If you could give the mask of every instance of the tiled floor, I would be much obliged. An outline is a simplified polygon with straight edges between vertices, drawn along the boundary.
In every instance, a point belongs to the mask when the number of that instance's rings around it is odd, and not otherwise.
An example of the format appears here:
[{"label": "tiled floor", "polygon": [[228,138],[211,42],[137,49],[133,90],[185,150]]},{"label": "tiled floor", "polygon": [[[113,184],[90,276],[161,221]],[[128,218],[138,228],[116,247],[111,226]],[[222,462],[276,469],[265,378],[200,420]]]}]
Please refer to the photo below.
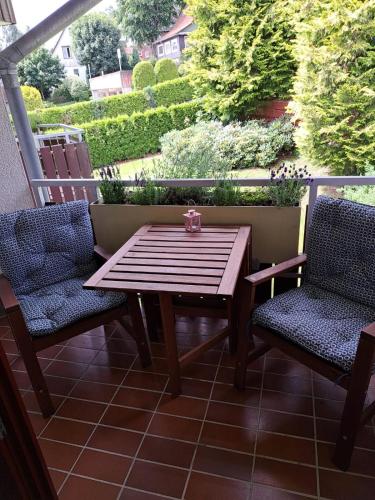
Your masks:
[{"label": "tiled floor", "polygon": [[[192,500],[278,500],[309,498],[328,498],[342,500],[363,500],[375,498],[375,427],[368,426],[361,431],[349,473],[337,471],[330,460],[345,392],[277,351],[271,351],[265,358],[254,363],[248,374],[246,392],[238,392],[232,387],[234,359],[229,355],[225,346],[207,353],[195,364],[184,371],[183,395],[176,399],[170,399],[164,348],[162,344],[152,344],[154,363],[151,369],[143,371],[136,356],[133,342],[111,327],[89,332],[41,353],[40,359],[57,407],[56,415],[45,421],[40,414],[25,369],[4,321],[0,327],[1,341],[11,361],[15,376],[60,498],[66,500],[107,500],[118,499],[141,500],[181,499]],[[207,320],[181,318],[178,322],[178,336],[181,349],[193,345],[211,332],[214,326]],[[375,383],[370,392],[375,398]]]}]

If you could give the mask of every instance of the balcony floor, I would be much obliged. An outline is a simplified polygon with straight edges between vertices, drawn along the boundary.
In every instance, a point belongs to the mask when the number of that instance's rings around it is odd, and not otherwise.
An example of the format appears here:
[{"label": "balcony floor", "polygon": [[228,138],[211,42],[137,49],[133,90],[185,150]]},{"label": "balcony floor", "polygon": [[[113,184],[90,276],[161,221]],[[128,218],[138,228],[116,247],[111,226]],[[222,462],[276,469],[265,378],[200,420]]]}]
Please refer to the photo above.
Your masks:
[{"label": "balcony floor", "polygon": [[[248,389],[241,394],[232,387],[234,359],[229,355],[225,345],[210,351],[184,372],[183,387],[184,395],[172,400],[169,395],[164,346],[158,343],[152,345],[154,359],[153,368],[143,371],[136,356],[133,342],[111,327],[95,330],[40,353],[40,359],[57,407],[56,415],[46,421],[40,415],[28,377],[6,324],[0,319],[1,341],[11,361],[13,370],[60,498],[66,500],[110,500],[114,499],[155,500],[170,498],[193,500],[279,500],[308,498],[353,499],[374,499],[375,483],[375,426],[367,426],[360,432],[350,471],[344,474],[336,469],[330,460],[345,392],[276,350],[256,362],[248,372]],[[181,318],[177,323],[180,348],[194,346],[214,327],[209,320]],[[370,390],[375,398],[375,383]],[[199,327],[204,334],[197,335]]]}]

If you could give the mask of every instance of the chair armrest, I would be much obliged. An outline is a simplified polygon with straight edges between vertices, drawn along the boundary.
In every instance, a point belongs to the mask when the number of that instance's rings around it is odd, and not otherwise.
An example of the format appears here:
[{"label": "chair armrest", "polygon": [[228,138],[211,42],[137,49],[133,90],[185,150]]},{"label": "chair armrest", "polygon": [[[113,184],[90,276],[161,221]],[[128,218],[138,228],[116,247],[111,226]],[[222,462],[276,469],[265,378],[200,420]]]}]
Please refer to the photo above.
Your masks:
[{"label": "chair armrest", "polygon": [[108,252],[102,247],[98,245],[95,245],[94,248],[94,252],[96,256],[105,261],[109,260],[112,256],[112,254]]},{"label": "chair armrest", "polygon": [[360,333],[369,339],[373,342],[375,342],[375,322],[373,322],[362,329],[362,333]]},{"label": "chair armrest", "polygon": [[258,272],[248,276],[245,279],[250,282],[252,286],[256,286],[269,280],[275,277],[299,266],[307,262],[307,254],[302,254],[298,256],[278,264],[274,266]]},{"label": "chair armrest", "polygon": [[16,309],[20,307],[18,300],[15,295],[13,291],[12,287],[8,279],[4,275],[0,275],[0,301],[5,309],[6,313]]}]

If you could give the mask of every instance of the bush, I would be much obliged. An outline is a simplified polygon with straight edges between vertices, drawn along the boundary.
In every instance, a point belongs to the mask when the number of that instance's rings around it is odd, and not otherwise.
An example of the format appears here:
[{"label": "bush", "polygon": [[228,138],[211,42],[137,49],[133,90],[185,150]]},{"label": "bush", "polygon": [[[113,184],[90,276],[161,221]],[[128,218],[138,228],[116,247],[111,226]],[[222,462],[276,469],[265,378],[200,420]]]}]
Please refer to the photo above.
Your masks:
[{"label": "bush", "polygon": [[34,87],[25,85],[20,86],[21,90],[21,91],[23,99],[24,99],[25,105],[27,111],[32,111],[36,109],[43,107],[43,103],[41,95],[38,89]]},{"label": "bush", "polygon": [[297,145],[302,153],[317,165],[330,167],[333,175],[351,175],[363,173],[367,163],[375,164],[375,82],[374,59],[375,5],[372,0],[317,0],[307,3],[303,11],[303,20],[300,24],[296,47],[296,54],[299,64],[295,85],[295,100],[297,104],[297,117],[301,119],[301,125],[296,136]]},{"label": "bush", "polygon": [[[293,147],[293,126],[287,118],[275,120],[269,124],[254,120],[248,122],[242,125],[236,122],[225,126],[219,121],[200,122],[181,131],[176,130],[169,133],[161,139],[161,147],[164,163],[169,172],[169,177],[175,177],[181,170],[185,173],[182,177],[205,177],[204,172],[210,172],[211,176],[220,174],[231,169],[245,168],[266,167],[275,162],[281,153],[290,151]],[[183,128],[181,121],[178,128]]]},{"label": "bush", "polygon": [[[375,185],[369,185],[367,186],[348,186],[341,190],[341,193],[344,198],[357,202],[369,205],[375,205]],[[366,165],[365,170],[365,176],[375,176],[375,167],[370,165]]]},{"label": "bush", "polygon": [[72,97],[72,100],[77,102],[86,101],[90,99],[91,95],[91,93],[88,85],[78,77],[73,79],[72,80],[70,84],[70,93]]},{"label": "bush", "polygon": [[141,90],[148,86],[156,85],[156,79],[154,69],[151,63],[147,61],[138,62],[134,68],[132,78],[134,90]]},{"label": "bush", "polygon": [[172,59],[166,58],[157,61],[154,69],[157,82],[160,83],[178,78],[179,75],[176,63]]},{"label": "bush", "polygon": [[132,115],[132,113],[145,111],[149,107],[153,107],[152,102],[157,106],[169,106],[172,104],[178,104],[192,99],[193,93],[192,86],[187,78],[179,78],[174,80],[146,88],[142,91],[134,91],[130,93],[107,97],[99,100],[82,102],[65,106],[53,107],[29,113],[29,117],[32,128],[36,128],[36,123],[64,123],[70,125],[78,125],[82,123],[104,118],[109,118],[124,114]]},{"label": "bush", "polygon": [[85,132],[85,139],[88,145],[93,166],[107,165],[116,161],[142,157],[149,153],[157,152],[160,148],[160,137],[169,131],[180,126],[184,121],[183,116],[192,123],[195,119],[202,106],[201,102],[192,102],[172,106],[168,108],[162,107],[147,110],[142,113],[135,113],[129,116],[124,115],[114,118],[98,120],[81,125]]}]

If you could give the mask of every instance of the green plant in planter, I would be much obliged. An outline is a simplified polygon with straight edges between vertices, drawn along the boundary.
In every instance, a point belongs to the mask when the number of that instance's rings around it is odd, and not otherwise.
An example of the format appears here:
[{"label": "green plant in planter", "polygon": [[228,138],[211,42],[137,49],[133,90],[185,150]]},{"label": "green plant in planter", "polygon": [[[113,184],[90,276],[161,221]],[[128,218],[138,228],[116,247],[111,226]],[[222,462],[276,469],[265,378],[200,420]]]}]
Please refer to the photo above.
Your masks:
[{"label": "green plant in planter", "polygon": [[153,182],[146,176],[144,171],[142,170],[139,175],[135,174],[135,188],[130,192],[127,200],[130,204],[139,205],[156,205],[161,204],[160,200],[162,188],[155,186],[155,183]]},{"label": "green plant in planter", "polygon": [[120,172],[118,168],[119,167],[109,166],[100,169],[100,176],[102,180],[99,187],[103,199],[103,203],[108,204],[121,204],[125,202],[126,196],[126,192],[125,188],[121,182]]},{"label": "green plant in planter", "polygon": [[289,206],[297,206],[307,190],[306,179],[308,179],[308,182],[312,182],[311,175],[307,170],[307,166],[298,168],[293,164],[287,166],[284,162],[279,168],[271,170],[270,174],[271,178],[271,184],[266,189],[267,194],[274,206],[282,207]]}]

